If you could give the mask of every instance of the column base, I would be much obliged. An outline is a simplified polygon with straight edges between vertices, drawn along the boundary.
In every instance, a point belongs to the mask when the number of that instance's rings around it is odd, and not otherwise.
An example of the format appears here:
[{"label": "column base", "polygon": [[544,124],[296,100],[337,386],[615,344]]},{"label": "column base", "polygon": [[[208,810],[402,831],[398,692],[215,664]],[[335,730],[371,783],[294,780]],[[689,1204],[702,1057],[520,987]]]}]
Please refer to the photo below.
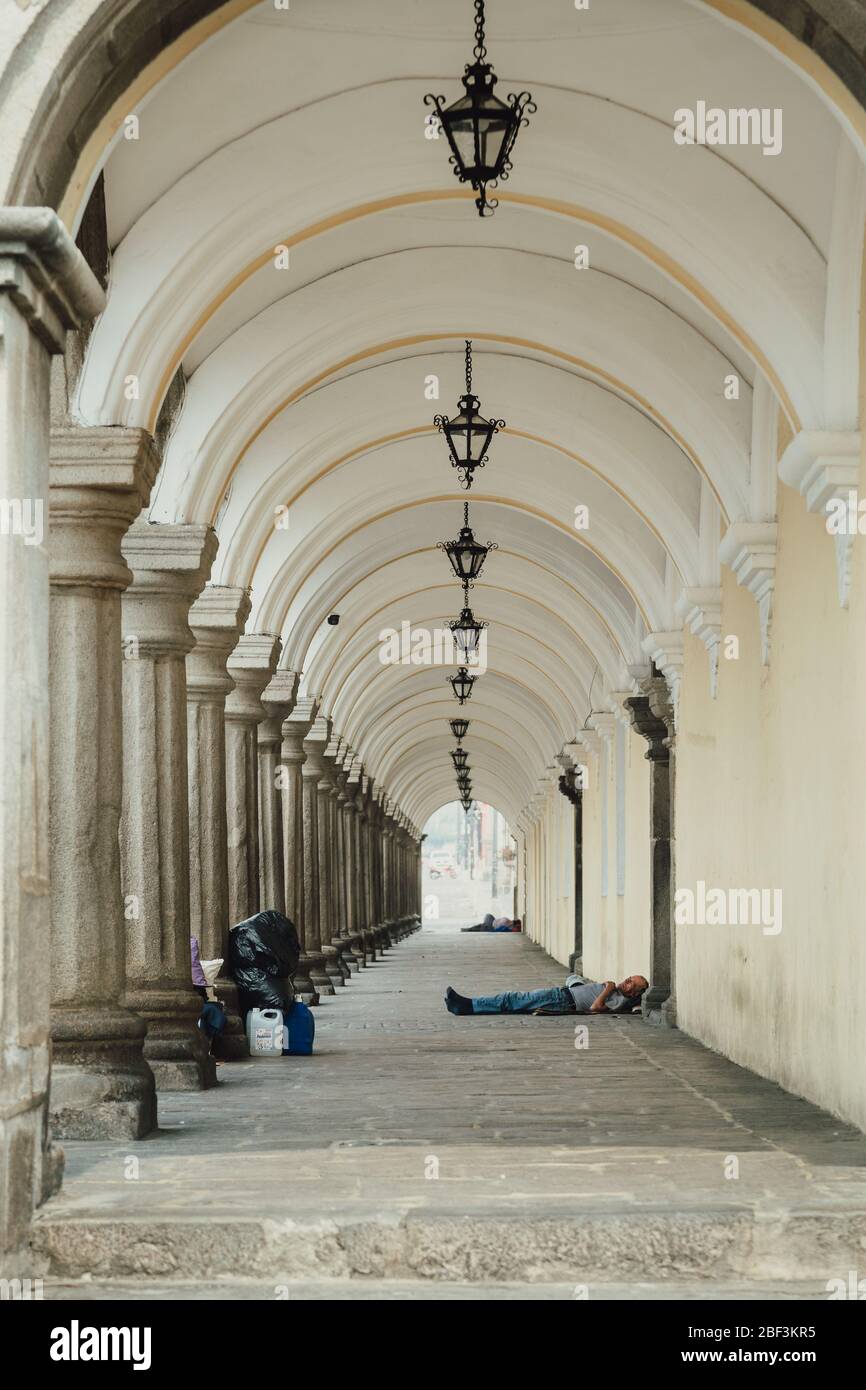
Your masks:
[{"label": "column base", "polygon": [[642,1015],[645,1020],[657,1026],[666,1027],[676,1027],[676,1000],[667,986],[651,986],[644,995],[641,1002]]},{"label": "column base", "polygon": [[339,943],[341,947],[343,960],[351,972],[357,973],[361,966],[358,938],[355,935],[348,935],[339,937]]},{"label": "column base", "polygon": [[323,945],[324,965],[325,972],[336,988],[344,987],[350,973],[344,963],[342,956],[342,948],[338,942],[333,942]]},{"label": "column base", "polygon": [[124,1008],[53,1009],[51,1019],[53,1057],[50,1086],[49,1113],[53,1135],[61,1139],[141,1139],[157,1126],[157,1110],[154,1077],[144,1057],[146,1025],[143,1019]]},{"label": "column base", "polygon": [[309,973],[309,958],[303,953],[299,959],[299,963],[291,982],[296,1000],[315,1007],[319,1002],[319,995],[313,983]]},{"label": "column base", "polygon": [[209,1040],[196,1024],[201,1011],[201,999],[190,989],[173,989],[169,986],[159,989],[131,990],[126,997],[126,1004],[147,1022],[147,1034],[144,1046],[144,1056],[154,1075],[157,1091],[205,1090],[217,1084],[215,1060],[209,1053]]},{"label": "column base", "polygon": [[327,972],[324,953],[321,948],[316,951],[308,953],[309,972],[314,988],[320,996],[332,996],[336,994],[336,989]]},{"label": "column base", "polygon": [[240,1015],[237,986],[233,980],[220,975],[215,982],[215,993],[224,1007],[226,1018],[225,1028],[219,1040],[215,1042],[214,1049],[216,1056],[223,1061],[239,1061],[248,1059],[250,1055],[248,1038]]}]

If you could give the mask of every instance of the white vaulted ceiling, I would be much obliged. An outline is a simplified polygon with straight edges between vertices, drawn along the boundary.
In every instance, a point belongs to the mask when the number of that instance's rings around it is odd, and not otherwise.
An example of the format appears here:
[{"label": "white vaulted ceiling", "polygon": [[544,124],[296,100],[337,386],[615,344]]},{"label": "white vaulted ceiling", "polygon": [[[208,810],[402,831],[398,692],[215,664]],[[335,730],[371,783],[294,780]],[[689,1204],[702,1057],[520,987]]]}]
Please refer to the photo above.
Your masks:
[{"label": "white vaulted ceiling", "polygon": [[[578,12],[561,0],[489,0],[488,47],[503,93],[528,87],[539,109],[521,135],[495,217],[481,221],[449,169],[444,141],[424,139],[425,92],[455,97],[472,42],[471,0],[293,0],[288,12],[263,3],[220,31],[168,75],[139,108],[140,139],[116,141],[104,171],[113,260],[108,305],[92,336],[76,404],[83,422],[155,426],[167,389],[180,369],[186,387],[151,508],[152,519],[212,522],[221,540],[213,581],[251,587],[251,629],[281,632],[284,658],[376,780],[418,825],[453,791],[447,720],[458,712],[441,667],[382,666],[379,633],[390,626],[439,626],[457,613],[461,593],[436,542],[457,534],[463,498],[432,415],[453,412],[463,379],[463,339],[475,341],[475,385],[485,411],[508,421],[470,495],[475,535],[499,542],[472,597],[476,613],[490,621],[488,667],[467,708],[474,791],[515,820],[560,748],[574,738],[601,692],[623,689],[647,632],[671,629],[680,590],[713,582],[708,566],[725,526],[749,514],[754,396],[769,383],[794,429],[827,427],[828,401],[854,412],[847,376],[828,381],[828,358],[852,346],[831,312],[844,271],[827,267],[837,240],[836,187],[855,156],[835,118],[793,69],[707,6],[687,0],[611,0]],[[776,158],[750,147],[679,147],[673,140],[673,111],[697,103],[783,108],[784,148]],[[589,246],[591,269],[574,269],[575,245]],[[725,400],[724,379],[739,375],[740,399]],[[589,530],[574,529],[578,504],[590,508]],[[274,267],[276,246],[290,246],[289,269]],[[431,374],[440,380],[438,402],[424,395]],[[276,507],[288,507],[288,528],[274,527]]]}]

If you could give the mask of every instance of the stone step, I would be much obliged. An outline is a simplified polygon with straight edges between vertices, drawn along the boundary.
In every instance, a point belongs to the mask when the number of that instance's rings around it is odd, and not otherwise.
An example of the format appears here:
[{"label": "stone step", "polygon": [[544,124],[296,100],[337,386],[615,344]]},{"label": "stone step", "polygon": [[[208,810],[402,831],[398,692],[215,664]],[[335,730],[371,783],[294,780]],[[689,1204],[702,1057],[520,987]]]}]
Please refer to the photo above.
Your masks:
[{"label": "stone step", "polygon": [[45,1280],[45,1301],[105,1301],[110,1302],[205,1301],[574,1301],[585,1296],[588,1301],[613,1301],[692,1302],[706,1300],[740,1302],[795,1301],[826,1301],[828,1295],[824,1283],[775,1281],[722,1284],[692,1283],[598,1283],[583,1293],[573,1283],[458,1283],[447,1281],[355,1279],[292,1280],[278,1285],[272,1281],[230,1279],[219,1281],[150,1280],[65,1282]]},{"label": "stone step", "polygon": [[812,1209],[663,1206],[546,1209],[530,1216],[445,1210],[379,1214],[374,1218],[332,1212],[327,1219],[191,1218],[176,1214],[128,1219],[62,1215],[40,1218],[35,1228],[34,1249],[42,1274],[55,1280],[189,1279],[201,1281],[245,1278],[283,1283],[314,1280],[430,1281],[457,1284],[534,1284],[537,1280],[572,1285],[663,1283],[814,1282],[824,1288],[828,1279],[858,1268],[866,1241],[866,1212],[820,1202]]}]

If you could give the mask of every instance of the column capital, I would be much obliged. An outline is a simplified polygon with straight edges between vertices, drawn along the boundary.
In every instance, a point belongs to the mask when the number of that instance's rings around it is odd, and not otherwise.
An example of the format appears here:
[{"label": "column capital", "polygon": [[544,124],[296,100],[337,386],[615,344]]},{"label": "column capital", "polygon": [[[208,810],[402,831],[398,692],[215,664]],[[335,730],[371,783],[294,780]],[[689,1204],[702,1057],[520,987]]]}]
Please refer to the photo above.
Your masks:
[{"label": "column capital", "polygon": [[297,673],[285,670],[275,670],[260,696],[266,718],[258,725],[258,746],[270,745],[278,750],[282,737],[282,724],[292,711],[294,707],[299,677]]},{"label": "column capital", "polygon": [[306,760],[306,752],[304,748],[304,741],[315,720],[318,704],[316,698],[305,696],[296,700],[293,710],[284,720],[282,726],[282,761],[303,764]]},{"label": "column capital", "polygon": [[[676,723],[680,685],[684,663],[684,644],[682,631],[650,632],[642,643],[643,649],[666,679],[670,694],[670,701],[672,708],[672,722]],[[642,689],[644,683],[640,682]]]},{"label": "column capital", "polygon": [[1,207],[0,212],[0,294],[7,294],[50,353],[58,354],[64,351],[66,330],[75,329],[98,316],[106,305],[104,292],[54,209],[42,207]]},{"label": "column capital", "polygon": [[234,690],[234,681],[227,671],[227,660],[234,649],[250,611],[250,599],[247,591],[239,587],[208,584],[190,608],[189,625],[196,640],[187,660],[187,693],[191,700],[223,699]]},{"label": "column capital", "polygon": [[209,525],[180,523],[152,523],[140,517],[130,528],[123,542],[124,555],[137,577],[137,581],[155,591],[189,594],[196,598],[207,582],[218,545],[215,531]]},{"label": "column capital", "polygon": [[626,703],[635,729],[649,744],[646,759],[652,762],[665,762],[670,760],[670,743],[674,725],[672,704],[667,684],[663,677],[653,677],[641,682],[642,693],[629,699]]},{"label": "column capital", "polygon": [[591,729],[595,731],[609,749],[615,735],[617,719],[614,713],[598,712],[590,716],[588,723]]},{"label": "column capital", "polygon": [[309,780],[315,778],[329,785],[330,771],[325,759],[325,751],[330,741],[332,728],[332,721],[328,716],[317,715],[304,738],[303,745],[307,758],[304,767],[304,776]]},{"label": "column capital", "polygon": [[345,786],[346,774],[343,768],[343,752],[344,742],[342,738],[334,733],[332,728],[331,737],[324,751],[324,755],[329,774],[333,798],[341,797]]},{"label": "column capital", "polygon": [[259,726],[267,717],[268,713],[262,701],[262,695],[272,678],[281,647],[280,638],[273,634],[242,634],[228,659],[227,666],[228,675],[234,681],[234,689],[228,696],[226,702],[226,720]]},{"label": "column capital", "polygon": [[778,525],[774,522],[757,522],[739,521],[731,525],[722,540],[719,551],[720,560],[732,570],[738,582],[752,594],[758,604],[761,629],[762,664],[769,664],[777,553]]},{"label": "column capital", "polygon": [[834,531],[829,524],[829,510],[841,503],[840,515],[844,515],[853,493],[855,514],[860,473],[861,443],[862,437],[860,431],[837,430],[802,431],[790,441],[778,465],[779,476],[790,486],[799,489],[809,511],[825,516],[827,532],[835,541],[839,606],[847,609],[850,592],[854,539],[859,533],[857,525],[847,524]]},{"label": "column capital", "polygon": [[143,496],[144,505],[158,473],[160,462],[159,452],[151,434],[143,428],[120,426],[101,426],[91,427],[71,425],[52,427],[50,434],[50,486],[86,490],[87,497],[91,498],[93,489],[136,491]]},{"label": "column capital", "polygon": [[133,574],[133,583],[124,596],[123,625],[125,638],[135,639],[139,650],[150,655],[186,655],[196,643],[188,621],[189,611],[208,579],[217,548],[216,534],[210,526],[198,524],[152,524],[140,516],[128,530],[121,544],[122,553]]},{"label": "column capital", "polygon": [[192,605],[189,620],[199,642],[223,653],[223,659],[227,660],[237,644],[240,633],[249,615],[251,604],[248,591],[241,587],[217,585],[208,583]]},{"label": "column capital", "polygon": [[712,698],[716,699],[718,686],[719,649],[722,629],[722,591],[720,586],[692,587],[684,589],[676,606],[677,615],[694,635],[698,636],[708,650],[710,664],[710,689]]},{"label": "column capital", "polygon": [[299,677],[298,673],[283,669],[276,669],[273,673],[270,681],[262,693],[262,699],[269,714],[273,713],[273,717],[277,717],[278,712],[281,707],[286,707],[281,719],[286,719],[295,707]]},{"label": "column capital", "polygon": [[592,729],[582,729],[575,735],[575,744],[578,750],[584,757],[591,756],[599,757],[603,743],[601,736]]},{"label": "column capital", "polygon": [[132,582],[132,574],[119,552],[122,539],[147,502],[160,465],[157,451],[150,433],[140,428],[84,428],[72,426],[51,430],[49,471],[51,522],[49,548],[51,585],[55,588],[86,586],[92,588],[123,590]]}]

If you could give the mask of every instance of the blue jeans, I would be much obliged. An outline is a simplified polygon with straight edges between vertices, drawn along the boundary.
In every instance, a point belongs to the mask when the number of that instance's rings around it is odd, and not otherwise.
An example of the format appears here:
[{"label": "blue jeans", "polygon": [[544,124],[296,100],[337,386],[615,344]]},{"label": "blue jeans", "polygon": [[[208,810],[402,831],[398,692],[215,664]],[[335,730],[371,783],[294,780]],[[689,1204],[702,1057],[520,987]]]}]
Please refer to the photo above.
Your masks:
[{"label": "blue jeans", "polygon": [[472,998],[473,1010],[474,1014],[530,1013],[543,1009],[552,1013],[571,1013],[576,1010],[570,990],[564,987],[550,987],[527,992],[508,992],[497,995]]}]

